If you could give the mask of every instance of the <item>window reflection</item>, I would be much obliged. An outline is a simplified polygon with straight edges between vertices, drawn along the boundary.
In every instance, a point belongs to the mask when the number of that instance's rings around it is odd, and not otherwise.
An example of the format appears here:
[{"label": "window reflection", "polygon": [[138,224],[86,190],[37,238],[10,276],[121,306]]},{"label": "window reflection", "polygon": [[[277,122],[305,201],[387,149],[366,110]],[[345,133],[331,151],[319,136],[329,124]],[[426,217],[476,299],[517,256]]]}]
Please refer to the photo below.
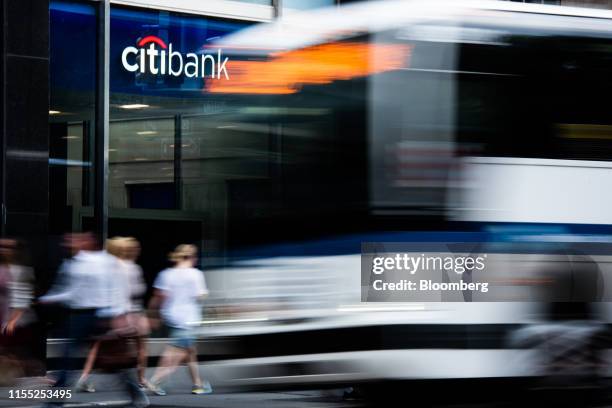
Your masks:
[{"label": "window reflection", "polygon": [[176,201],[174,197],[174,157],[175,141],[174,118],[148,119],[123,119],[110,122],[109,164],[109,187],[110,207],[115,208],[147,208],[170,209],[176,208]]},{"label": "window reflection", "polygon": [[[247,23],[160,11],[113,7],[111,11],[110,90],[109,191],[109,235],[135,236],[141,243],[143,250],[141,262],[149,281],[167,264],[166,255],[179,243],[194,243],[208,253],[221,251],[224,246],[225,202],[227,180],[245,176],[256,177],[258,173],[253,164],[254,151],[267,147],[267,132],[259,139],[251,139],[253,132],[248,133],[232,128],[235,116],[244,102],[231,95],[211,95],[203,90],[209,78],[167,75],[126,71],[122,62],[122,55],[126,47],[137,47],[139,41],[147,37],[160,39],[152,46],[161,52],[163,44],[186,57],[188,53],[204,53],[206,48],[224,35],[246,27]],[[139,56],[131,55],[130,63],[137,63]]]}]

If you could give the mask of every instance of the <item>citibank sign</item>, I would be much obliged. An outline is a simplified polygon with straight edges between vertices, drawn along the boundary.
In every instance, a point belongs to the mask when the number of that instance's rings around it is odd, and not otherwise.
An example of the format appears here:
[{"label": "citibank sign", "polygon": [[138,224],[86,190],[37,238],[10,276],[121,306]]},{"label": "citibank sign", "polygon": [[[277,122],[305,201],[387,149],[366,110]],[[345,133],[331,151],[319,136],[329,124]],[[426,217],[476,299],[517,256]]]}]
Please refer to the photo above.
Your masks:
[{"label": "citibank sign", "polygon": [[222,52],[219,48],[216,54],[205,53],[201,54],[189,53],[185,55],[173,49],[173,43],[167,44],[157,36],[146,36],[138,41],[138,47],[128,46],[123,50],[121,58],[123,67],[130,72],[150,73],[156,75],[185,76],[191,78],[202,78],[206,77],[220,79],[223,73],[226,80],[230,79],[226,68],[227,56],[222,60]]}]

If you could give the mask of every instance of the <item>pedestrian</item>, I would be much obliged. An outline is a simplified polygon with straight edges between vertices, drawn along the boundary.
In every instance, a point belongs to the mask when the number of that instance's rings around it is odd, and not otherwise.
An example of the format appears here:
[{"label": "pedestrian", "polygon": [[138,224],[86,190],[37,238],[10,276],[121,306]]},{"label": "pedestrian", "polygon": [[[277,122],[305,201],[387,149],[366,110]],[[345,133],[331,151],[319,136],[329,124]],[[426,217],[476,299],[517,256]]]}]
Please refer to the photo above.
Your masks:
[{"label": "pedestrian", "polygon": [[29,267],[21,264],[19,257],[19,243],[16,239],[2,238],[0,242],[0,320],[1,325],[0,340],[1,348],[0,365],[2,373],[0,381],[4,383],[11,380],[12,376],[18,372],[20,376],[34,371],[41,365],[35,363],[33,353],[37,345],[36,320],[35,314],[31,307],[33,295],[34,277],[33,270]]},{"label": "pedestrian", "polygon": [[160,311],[161,317],[169,329],[171,341],[163,351],[160,362],[150,381],[150,388],[156,395],[166,395],[165,391],[160,385],[183,361],[187,362],[193,386],[192,393],[199,395],[213,392],[209,382],[203,382],[200,377],[195,344],[195,334],[193,328],[201,319],[201,303],[208,293],[203,272],[195,268],[197,261],[197,247],[184,244],[179,246],[170,255],[170,260],[174,263],[174,267],[163,270],[158,276],[154,284],[155,291],[149,306],[152,311]]},{"label": "pedestrian", "polygon": [[[121,308],[126,312],[125,324],[133,329],[137,355],[137,375],[139,387],[143,389],[147,388],[147,382],[145,374],[147,360],[146,339],[150,331],[148,321],[143,311],[142,299],[146,291],[146,285],[144,281],[142,268],[135,262],[138,258],[140,253],[140,244],[134,237],[117,237],[107,240],[107,252],[117,258],[117,264],[120,275],[118,279],[122,282],[119,286],[119,301],[125,305]],[[95,392],[95,387],[89,379],[90,374],[94,367],[100,343],[96,342],[92,347],[88,355],[80,378],[77,384],[77,389],[88,392]]]},{"label": "pedestrian", "polygon": [[[66,331],[70,340],[66,344],[62,357],[62,367],[54,387],[64,387],[70,384],[69,373],[79,367],[75,365],[75,357],[80,348],[90,344],[97,338],[111,331],[117,332],[116,328],[125,313],[124,304],[117,301],[122,283],[118,269],[116,258],[99,248],[95,237],[90,233],[80,233],[71,235],[71,246],[76,253],[64,269],[62,275],[61,286],[52,288],[50,292],[39,299],[41,303],[50,303],[61,302],[68,306],[69,312]],[[131,377],[127,369],[120,373],[135,406],[142,407],[149,405],[148,400]]]}]

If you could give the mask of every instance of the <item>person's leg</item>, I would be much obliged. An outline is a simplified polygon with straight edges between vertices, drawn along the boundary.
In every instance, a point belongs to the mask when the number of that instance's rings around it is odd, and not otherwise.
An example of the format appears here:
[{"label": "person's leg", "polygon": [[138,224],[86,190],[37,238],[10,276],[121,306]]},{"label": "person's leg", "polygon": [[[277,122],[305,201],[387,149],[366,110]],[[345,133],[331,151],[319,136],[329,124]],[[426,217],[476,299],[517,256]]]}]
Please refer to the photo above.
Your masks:
[{"label": "person's leg", "polygon": [[188,366],[193,385],[196,387],[202,387],[202,382],[199,371],[197,356],[197,351],[195,346],[191,346],[188,350]]},{"label": "person's leg", "polygon": [[145,375],[147,364],[147,351],[146,338],[141,336],[136,338],[137,356],[137,378],[139,383],[145,385],[147,381]]},{"label": "person's leg", "polygon": [[82,373],[77,383],[84,383],[88,378],[93,368],[98,352],[100,345],[100,341],[96,341],[92,346],[88,354],[85,364],[83,368]]},{"label": "person's leg", "polygon": [[72,354],[71,348],[73,342],[69,339],[66,343],[62,348],[62,356],[60,360],[60,369],[55,378],[54,387],[63,387],[67,384],[68,380],[68,374],[70,361],[70,357]]},{"label": "person's leg", "polygon": [[162,354],[159,364],[150,380],[152,384],[156,385],[158,384],[175,370],[178,366],[187,356],[187,350],[182,348],[177,347],[170,345],[168,345]]},{"label": "person's leg", "polygon": [[62,358],[61,369],[54,387],[65,387],[70,385],[70,381],[69,374],[79,368],[76,366],[74,357],[82,346],[87,343],[93,330],[95,323],[95,311],[71,311],[68,320],[67,331],[69,340],[65,346]]},{"label": "person's leg", "polygon": [[147,397],[140,388],[136,379],[133,369],[126,369],[120,371],[119,375],[129,394],[131,398],[132,405],[137,408],[142,408],[147,407],[150,403]]},{"label": "person's leg", "polygon": [[70,368],[70,356],[72,353],[72,349],[74,342],[73,340],[74,334],[72,329],[74,318],[72,310],[67,310],[67,316],[63,322],[61,331],[64,337],[69,340],[63,344],[62,349],[59,367],[60,367],[59,371],[52,377],[55,377],[54,387],[64,387],[67,382],[68,376],[68,372]]},{"label": "person's leg", "polygon": [[[80,347],[86,344],[89,340],[97,323],[95,311],[76,311],[72,310],[67,320],[67,332],[69,340],[66,345],[63,352],[61,367],[58,377],[53,387],[66,387],[71,385],[71,380],[70,375],[72,371],[79,368],[74,364],[75,358]],[[50,401],[43,406],[47,407],[53,407],[58,408],[64,405],[61,401]]]}]

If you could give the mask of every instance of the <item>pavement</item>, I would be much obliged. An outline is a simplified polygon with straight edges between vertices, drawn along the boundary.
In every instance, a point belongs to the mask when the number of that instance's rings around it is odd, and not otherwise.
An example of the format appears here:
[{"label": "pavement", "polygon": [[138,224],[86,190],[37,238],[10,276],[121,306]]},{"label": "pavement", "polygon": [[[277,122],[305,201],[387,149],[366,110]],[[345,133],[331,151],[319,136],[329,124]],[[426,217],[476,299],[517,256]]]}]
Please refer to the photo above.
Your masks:
[{"label": "pavement", "polygon": [[[196,396],[186,392],[171,391],[165,396],[149,396],[151,407],[173,407],[242,408],[247,406],[251,408],[325,408],[330,407],[347,408],[355,405],[344,401],[336,397],[325,395],[321,391],[287,392],[213,394]],[[109,407],[120,407],[127,406],[130,402],[126,394],[119,391],[106,391],[93,393],[78,393],[64,403],[66,408]],[[12,400],[8,398],[8,393],[3,390],[0,407],[41,407],[44,401],[38,400]]]},{"label": "pavement", "polygon": [[[273,392],[225,392],[219,390],[207,395],[191,395],[191,386],[186,367],[178,369],[164,385],[167,396],[158,396],[147,393],[152,407],[183,407],[230,408],[295,408],[351,408],[356,406],[356,402],[347,402],[342,399],[343,390],[316,390]],[[95,384],[96,392],[92,393],[82,392],[73,392],[70,399],[65,400],[65,408],[112,407],[129,405],[129,398],[119,377],[108,374],[93,374],[90,379]],[[24,378],[16,385],[9,387],[0,387],[0,408],[9,407],[40,407],[44,404],[45,400],[23,399],[10,399],[10,391],[42,388],[38,379],[30,378]]]}]

